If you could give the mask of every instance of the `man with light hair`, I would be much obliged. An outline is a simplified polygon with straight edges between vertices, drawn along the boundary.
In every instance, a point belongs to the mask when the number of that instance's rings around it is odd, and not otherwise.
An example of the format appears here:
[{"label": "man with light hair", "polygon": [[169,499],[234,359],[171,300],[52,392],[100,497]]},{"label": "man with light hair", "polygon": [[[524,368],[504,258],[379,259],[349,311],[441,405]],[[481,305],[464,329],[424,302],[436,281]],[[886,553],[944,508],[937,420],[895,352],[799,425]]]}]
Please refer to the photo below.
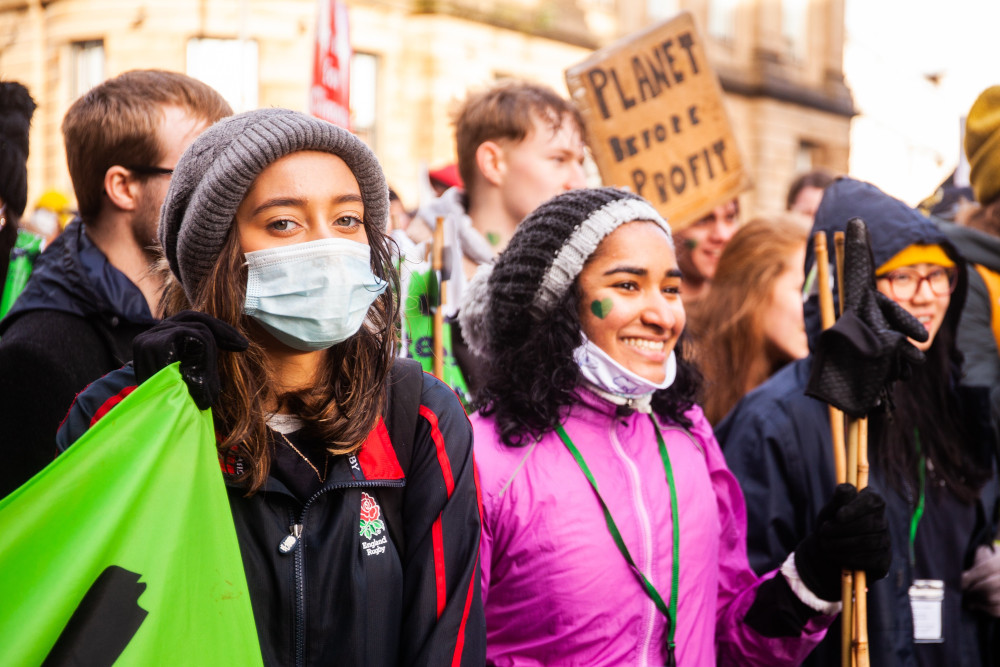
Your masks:
[{"label": "man with light hair", "polygon": [[62,124],[68,165],[80,214],[39,257],[26,288],[0,326],[0,442],[0,498],[10,492],[55,458],[55,432],[75,397],[87,384],[131,360],[133,336],[155,325],[163,278],[152,268],[158,257],[157,230],[160,211],[176,160],[199,133],[233,111],[219,93],[202,82],[179,73],[155,70],[134,70],[105,81],[74,101]]},{"label": "man with light hair", "polygon": [[[540,204],[568,190],[585,186],[583,121],[575,106],[546,86],[519,80],[502,80],[485,89],[471,92],[460,105],[454,119],[458,172],[465,187],[453,187],[419,210],[410,232],[419,242],[422,225],[433,225],[439,216],[445,220],[447,245],[451,248],[448,302],[443,313],[447,319],[445,338],[444,381],[454,388],[468,406],[480,382],[479,360],[466,346],[458,326],[452,326],[467,283],[480,265],[489,262],[504,248],[521,221]],[[433,362],[427,281],[417,272],[409,286],[404,312],[409,354],[431,371]]]}]

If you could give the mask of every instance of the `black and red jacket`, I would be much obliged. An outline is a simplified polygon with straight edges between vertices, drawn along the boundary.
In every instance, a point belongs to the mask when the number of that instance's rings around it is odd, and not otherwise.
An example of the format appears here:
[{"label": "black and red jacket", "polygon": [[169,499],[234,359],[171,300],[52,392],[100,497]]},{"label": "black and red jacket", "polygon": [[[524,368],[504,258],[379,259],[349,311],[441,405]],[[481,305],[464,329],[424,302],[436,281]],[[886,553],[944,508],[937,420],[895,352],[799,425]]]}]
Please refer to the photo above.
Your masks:
[{"label": "black and red jacket", "polygon": [[[273,476],[250,498],[228,473],[227,485],[264,662],[269,665],[428,665],[482,665],[485,661],[485,625],[481,599],[478,555],[481,525],[469,422],[454,392],[434,377],[424,373],[416,431],[412,435],[412,456],[405,476],[382,419],[357,456],[333,457],[324,486],[303,503]],[[58,447],[62,452],[135,387],[136,379],[130,365],[95,382],[78,397],[58,433]],[[401,523],[392,532],[401,534],[405,553],[399,553],[383,509],[387,496],[402,487]]]}]

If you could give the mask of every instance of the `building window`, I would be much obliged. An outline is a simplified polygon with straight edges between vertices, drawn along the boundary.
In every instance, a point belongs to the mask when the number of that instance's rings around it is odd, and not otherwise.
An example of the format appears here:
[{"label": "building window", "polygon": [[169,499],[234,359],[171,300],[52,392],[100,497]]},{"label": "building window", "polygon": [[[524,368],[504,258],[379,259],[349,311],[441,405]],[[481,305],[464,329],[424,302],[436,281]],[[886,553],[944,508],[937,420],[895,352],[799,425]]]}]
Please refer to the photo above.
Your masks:
[{"label": "building window", "polygon": [[258,107],[259,74],[258,69],[258,46],[255,40],[192,38],[187,42],[187,74],[206,83],[219,92],[236,112],[254,109]]},{"label": "building window", "polygon": [[374,151],[376,150],[376,136],[378,64],[378,57],[372,54],[355,52],[351,58],[349,100],[352,130],[360,138]]},{"label": "building window", "polygon": [[818,143],[807,140],[800,140],[797,152],[795,158],[795,173],[804,173],[820,167],[827,163],[826,147]]},{"label": "building window", "polygon": [[793,61],[802,62],[807,58],[806,49],[808,26],[809,3],[804,0],[782,0],[781,7],[782,34],[788,46],[788,54]]},{"label": "building window", "polygon": [[708,7],[708,20],[707,31],[713,37],[726,42],[732,42],[735,35],[735,18],[736,10],[739,0],[710,0]]},{"label": "building window", "polygon": [[76,99],[105,80],[105,54],[103,40],[90,40],[88,41],[74,42],[71,46],[71,60],[73,69],[72,76],[72,98]]}]

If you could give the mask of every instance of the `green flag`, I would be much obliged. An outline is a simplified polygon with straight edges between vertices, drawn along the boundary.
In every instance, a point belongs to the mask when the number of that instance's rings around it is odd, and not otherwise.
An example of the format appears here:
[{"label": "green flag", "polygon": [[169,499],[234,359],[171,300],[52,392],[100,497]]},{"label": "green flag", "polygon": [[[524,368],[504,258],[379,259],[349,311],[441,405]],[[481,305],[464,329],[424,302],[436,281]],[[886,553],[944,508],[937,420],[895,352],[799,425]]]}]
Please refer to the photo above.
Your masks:
[{"label": "green flag", "polygon": [[211,411],[198,411],[174,363],[137,388],[60,457],[0,503],[0,645],[5,665],[65,664],[77,656],[86,657],[88,664],[147,665],[157,664],[262,665],[262,661],[240,552],[216,451]]}]

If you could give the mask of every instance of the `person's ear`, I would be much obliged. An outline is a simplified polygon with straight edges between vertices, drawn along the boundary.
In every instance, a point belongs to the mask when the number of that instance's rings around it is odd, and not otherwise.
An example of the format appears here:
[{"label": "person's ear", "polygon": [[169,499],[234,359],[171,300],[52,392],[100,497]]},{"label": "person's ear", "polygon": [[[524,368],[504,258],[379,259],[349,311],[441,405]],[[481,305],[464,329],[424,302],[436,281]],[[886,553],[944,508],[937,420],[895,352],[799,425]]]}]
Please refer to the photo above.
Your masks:
[{"label": "person's ear", "polygon": [[120,209],[128,211],[135,210],[137,206],[139,185],[131,171],[119,165],[114,165],[105,172],[103,185],[105,193],[113,205]]},{"label": "person's ear", "polygon": [[475,156],[478,169],[483,176],[491,185],[500,186],[502,183],[507,170],[505,158],[504,149],[497,143],[493,141],[485,141],[477,148]]}]

